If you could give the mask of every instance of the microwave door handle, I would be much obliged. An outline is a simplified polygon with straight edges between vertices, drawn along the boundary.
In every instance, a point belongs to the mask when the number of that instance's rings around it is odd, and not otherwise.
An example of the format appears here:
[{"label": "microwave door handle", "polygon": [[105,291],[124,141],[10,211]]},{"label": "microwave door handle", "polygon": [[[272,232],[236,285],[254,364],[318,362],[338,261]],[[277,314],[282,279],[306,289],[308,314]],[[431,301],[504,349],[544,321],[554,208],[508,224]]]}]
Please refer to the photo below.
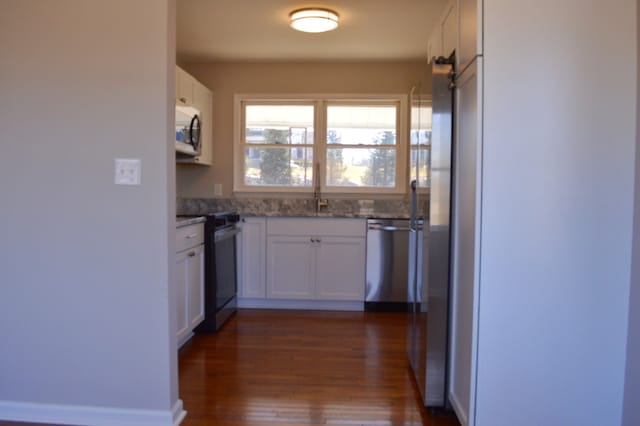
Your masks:
[{"label": "microwave door handle", "polygon": [[194,134],[194,128],[197,126],[199,129],[199,123],[200,119],[199,119],[198,115],[194,115],[191,120],[189,128],[189,143],[193,146],[194,150],[196,150],[197,152],[199,140],[195,140],[199,138],[199,134]]}]

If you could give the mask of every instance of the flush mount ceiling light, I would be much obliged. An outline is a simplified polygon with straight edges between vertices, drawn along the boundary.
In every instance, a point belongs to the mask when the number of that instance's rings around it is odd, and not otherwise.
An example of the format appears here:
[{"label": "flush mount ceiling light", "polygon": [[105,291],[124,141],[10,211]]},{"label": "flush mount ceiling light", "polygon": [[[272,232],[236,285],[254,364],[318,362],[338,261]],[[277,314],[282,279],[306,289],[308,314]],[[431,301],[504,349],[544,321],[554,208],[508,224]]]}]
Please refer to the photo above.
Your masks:
[{"label": "flush mount ceiling light", "polygon": [[306,8],[295,10],[289,14],[291,28],[299,31],[313,33],[318,33],[333,30],[338,27],[339,17],[335,11],[329,9],[319,8]]}]

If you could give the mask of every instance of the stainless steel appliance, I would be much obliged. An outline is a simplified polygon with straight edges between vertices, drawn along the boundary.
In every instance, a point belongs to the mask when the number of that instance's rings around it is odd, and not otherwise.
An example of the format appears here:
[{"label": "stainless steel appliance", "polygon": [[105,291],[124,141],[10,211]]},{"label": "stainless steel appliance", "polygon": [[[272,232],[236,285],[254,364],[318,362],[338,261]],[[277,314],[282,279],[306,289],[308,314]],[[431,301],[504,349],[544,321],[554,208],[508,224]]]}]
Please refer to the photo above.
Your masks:
[{"label": "stainless steel appliance", "polygon": [[408,311],[409,305],[407,282],[408,264],[409,260],[408,251],[410,224],[409,219],[367,219],[365,306],[365,311]]},{"label": "stainless steel appliance", "polygon": [[175,125],[176,139],[175,144],[176,154],[180,156],[198,156],[201,152],[201,120],[200,113],[196,108],[185,106],[177,105],[175,109]]},{"label": "stainless steel appliance", "polygon": [[241,229],[239,225],[239,215],[234,212],[207,214],[205,225],[205,288],[204,292],[205,304],[205,319],[194,331],[199,332],[214,332],[221,327],[224,323],[237,309],[237,266],[236,251],[237,243],[236,238]]},{"label": "stainless steel appliance", "polygon": [[[409,246],[409,257],[414,260],[409,263],[409,290],[411,302],[411,315],[408,332],[408,356],[425,406],[448,408],[447,387],[447,367],[449,312],[450,240],[450,230],[452,159],[452,118],[453,96],[451,80],[453,76],[452,60],[441,58],[435,60],[432,69],[432,135],[419,138],[418,145],[430,145],[430,166],[418,163],[414,172],[416,179],[412,181],[411,224],[411,238]],[[429,180],[420,174],[430,169]],[[420,106],[420,95],[415,103]],[[430,179],[430,188],[425,185]]]}]

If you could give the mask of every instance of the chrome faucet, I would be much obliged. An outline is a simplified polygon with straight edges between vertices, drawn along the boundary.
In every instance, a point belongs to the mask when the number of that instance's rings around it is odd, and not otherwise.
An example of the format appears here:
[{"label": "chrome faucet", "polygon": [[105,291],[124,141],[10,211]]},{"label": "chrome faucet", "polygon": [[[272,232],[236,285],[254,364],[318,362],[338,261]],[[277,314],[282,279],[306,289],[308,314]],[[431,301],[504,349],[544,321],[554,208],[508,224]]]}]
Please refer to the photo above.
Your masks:
[{"label": "chrome faucet", "polygon": [[315,182],[313,194],[314,198],[315,212],[318,213],[324,209],[326,210],[328,207],[328,200],[325,198],[321,198],[320,185],[320,164],[318,161],[315,165]]}]

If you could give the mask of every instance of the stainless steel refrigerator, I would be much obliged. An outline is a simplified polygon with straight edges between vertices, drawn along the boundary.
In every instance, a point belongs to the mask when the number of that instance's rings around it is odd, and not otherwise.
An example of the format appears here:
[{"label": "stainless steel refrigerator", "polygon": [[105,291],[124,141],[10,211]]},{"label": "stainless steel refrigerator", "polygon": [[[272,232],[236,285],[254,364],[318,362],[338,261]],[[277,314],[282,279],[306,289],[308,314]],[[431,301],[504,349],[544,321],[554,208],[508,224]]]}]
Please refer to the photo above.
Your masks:
[{"label": "stainless steel refrigerator", "polygon": [[425,113],[429,97],[418,92],[414,94],[412,101],[412,138],[411,142],[412,156],[411,209],[408,280],[411,316],[408,326],[408,356],[425,406],[448,408],[447,393],[447,364],[449,313],[450,252],[450,225],[452,174],[452,153],[453,69],[450,58],[434,60],[432,67],[431,130]]}]

